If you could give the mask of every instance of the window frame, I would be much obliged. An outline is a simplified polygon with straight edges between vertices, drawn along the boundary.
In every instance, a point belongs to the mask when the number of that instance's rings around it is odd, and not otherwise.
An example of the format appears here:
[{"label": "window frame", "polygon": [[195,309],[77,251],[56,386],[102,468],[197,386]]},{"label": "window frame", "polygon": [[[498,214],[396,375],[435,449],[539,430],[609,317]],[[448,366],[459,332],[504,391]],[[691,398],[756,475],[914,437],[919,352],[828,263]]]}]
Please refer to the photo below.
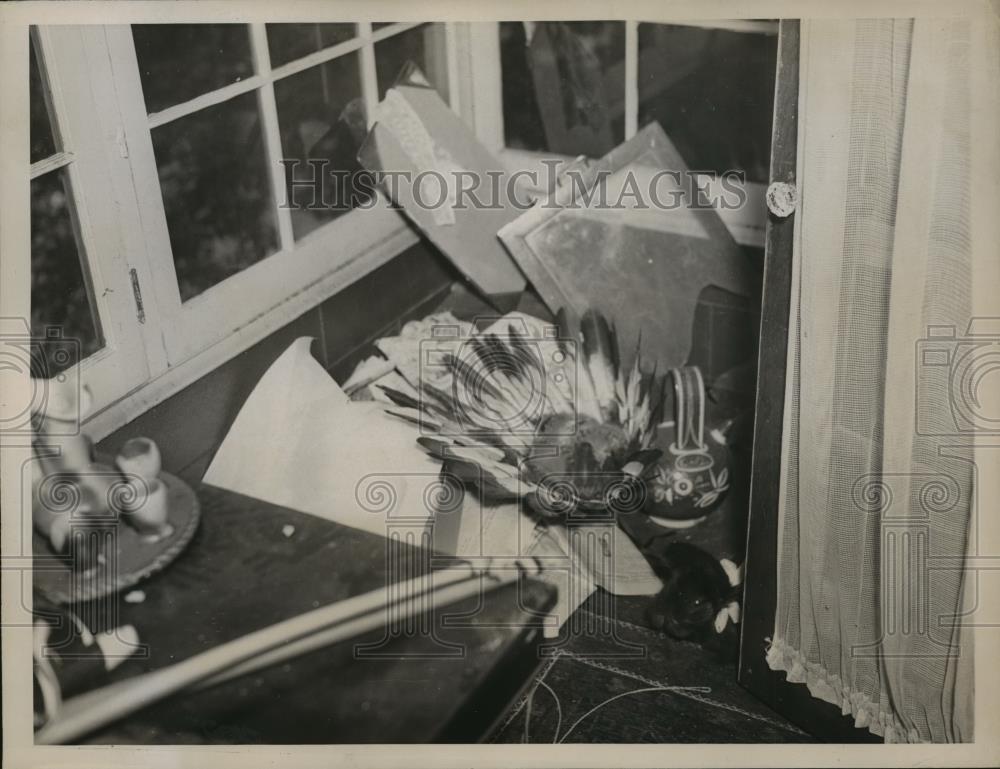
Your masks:
[{"label": "window frame", "polygon": [[[296,242],[291,233],[290,211],[277,208],[282,249],[185,303],[180,302],[152,147],[151,126],[167,121],[173,108],[147,116],[129,25],[103,26],[36,26],[32,30],[44,44],[39,49],[39,66],[58,71],[57,79],[73,83],[74,101],[56,100],[54,121],[70,121],[77,127],[63,133],[88,142],[69,158],[74,165],[86,161],[86,183],[72,179],[76,207],[84,224],[85,269],[89,269],[106,347],[80,362],[75,369],[93,394],[94,410],[85,423],[91,436],[100,439],[416,243],[419,237],[380,191],[372,208],[353,211],[325,224]],[[223,99],[256,89],[270,159],[281,157],[273,82],[341,55],[359,55],[362,91],[369,117],[378,99],[374,44],[427,22],[395,23],[373,32],[367,22],[357,24],[358,37],[271,69],[264,23],[247,24],[257,72],[222,95]],[[442,23],[450,103],[459,103],[458,23]],[[270,184],[276,203],[284,200],[283,167],[273,163]],[[220,97],[215,91],[201,105]],[[341,257],[331,261],[331,250]]]},{"label": "window frame", "polygon": [[[247,24],[256,75],[180,105],[146,115],[134,45],[129,26],[106,27],[107,45],[119,98],[120,118],[132,161],[131,174],[145,240],[151,282],[143,294],[152,293],[160,312],[164,353],[169,367],[177,366],[252,321],[258,314],[271,312],[302,290],[322,280],[334,290],[347,283],[328,280],[336,273],[408,228],[380,191],[370,210],[348,212],[296,241],[292,232],[291,212],[282,206],[286,190],[282,167],[276,162],[282,155],[273,85],[277,80],[341,56],[360,55],[361,90],[370,117],[378,100],[375,72],[374,44],[418,25],[399,23],[372,33],[370,23],[358,23],[358,37],[276,68],[271,69],[265,23]],[[270,191],[276,204],[279,250],[183,303],[180,298],[152,143],[152,130],[167,122],[252,90],[257,95],[270,174]],[[331,250],[338,256],[330,260]]]},{"label": "window frame", "polygon": [[31,165],[30,179],[65,168],[70,190],[70,208],[92,311],[98,319],[105,346],[75,365],[76,373],[89,388],[96,402],[113,402],[149,379],[149,367],[141,325],[137,323],[129,270],[112,207],[100,204],[110,183],[107,152],[100,133],[92,130],[99,117],[96,107],[106,95],[108,80],[99,60],[93,61],[87,56],[82,27],[36,27],[31,30],[44,92],[54,133],[60,137],[60,147],[55,155]]},{"label": "window frame", "polygon": [[[106,348],[78,364],[81,378],[93,391],[95,408],[85,423],[90,434],[99,440],[419,241],[416,233],[380,192],[373,208],[354,211],[325,224],[294,242],[288,210],[277,209],[280,250],[184,303],[180,303],[152,143],[151,128],[180,113],[175,106],[147,116],[129,25],[104,26],[36,27],[40,62],[56,91],[55,121],[67,126],[75,144],[73,189]],[[537,168],[548,155],[504,148],[499,22],[437,22],[443,28],[449,102],[487,148],[497,153],[508,169]],[[375,44],[428,22],[403,22],[372,30],[371,22],[358,22],[356,37],[271,69],[265,22],[246,24],[256,67],[254,76],[196,99],[202,107],[256,89],[266,146],[281,158],[273,82],[342,55],[359,55],[362,92],[370,123],[378,97]],[[719,211],[738,243],[762,247],[765,185],[747,183],[748,205],[737,211]],[[626,139],[637,131],[637,21],[622,21],[626,25],[625,78]],[[669,23],[760,33],[777,27],[767,22],[673,22]],[[283,169],[272,167],[270,183],[276,202],[284,199]]]},{"label": "window frame", "polygon": [[[523,169],[536,172],[531,178],[546,179],[548,171],[544,161],[569,162],[572,158],[561,154],[507,148],[505,144],[502,95],[502,75],[499,22],[484,22],[469,25],[478,28],[473,32],[480,55],[470,60],[470,76],[476,97],[474,126],[481,141],[500,157],[505,167],[511,171]],[[764,226],[766,219],[766,184],[748,181],[743,184],[747,204],[737,209],[719,209],[718,213],[736,241],[741,245],[762,249],[764,245]],[[639,92],[638,73],[638,28],[642,21],[607,19],[625,24],[624,79],[624,141],[631,139],[638,131]],[[671,25],[713,29],[752,34],[778,35],[779,23],[775,21],[741,20],[670,20],[662,23]],[[528,187],[524,190],[529,193],[543,193],[541,188]]]}]

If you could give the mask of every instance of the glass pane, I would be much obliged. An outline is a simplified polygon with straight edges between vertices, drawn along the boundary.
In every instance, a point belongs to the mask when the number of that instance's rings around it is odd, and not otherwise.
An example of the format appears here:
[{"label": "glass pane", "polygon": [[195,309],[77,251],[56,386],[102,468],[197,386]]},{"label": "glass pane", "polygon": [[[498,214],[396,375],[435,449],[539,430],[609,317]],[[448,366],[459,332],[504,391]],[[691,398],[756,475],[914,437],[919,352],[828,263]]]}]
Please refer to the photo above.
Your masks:
[{"label": "glass pane", "polygon": [[500,34],[505,137],[507,147],[572,155],[601,156],[624,140],[624,68],[625,28],[622,22],[578,22],[500,23]]},{"label": "glass pane", "polygon": [[422,25],[385,39],[375,44],[377,79],[380,99],[384,97],[387,90],[393,86],[400,73],[409,61],[417,65],[444,100],[448,102],[448,82],[444,24],[433,23]]},{"label": "glass pane", "polygon": [[744,171],[748,180],[766,183],[768,176],[777,40],[774,35],[656,24],[640,24],[638,34],[638,53],[639,127],[655,120],[659,122],[692,169],[722,172],[729,170]]},{"label": "glass pane", "polygon": [[56,153],[57,149],[44,92],[43,84],[34,46],[34,41],[29,39],[30,48],[29,71],[30,134],[30,162],[34,163]]},{"label": "glass pane", "polygon": [[104,343],[91,300],[71,211],[71,197],[68,179],[64,168],[44,174],[31,181],[31,325],[33,337],[47,340],[38,346],[33,376],[50,377],[102,348]]},{"label": "glass pane", "polygon": [[345,213],[357,204],[370,200],[368,191],[354,185],[354,176],[361,168],[356,158],[358,150],[367,133],[366,115],[361,90],[358,54],[348,54],[278,81],[274,86],[284,160],[299,162],[296,167],[286,164],[287,200],[291,203],[293,229],[296,240],[301,238],[319,226]]},{"label": "glass pane", "polygon": [[250,92],[153,129],[152,138],[181,300],[186,301],[276,251],[278,243],[274,202],[271,193],[256,92]]},{"label": "glass pane", "polygon": [[398,22],[373,22],[372,27],[373,31],[377,30],[384,27],[390,26]]},{"label": "glass pane", "polygon": [[271,66],[276,67],[320,50],[349,40],[355,36],[355,25],[347,22],[342,24],[270,24],[266,26]]},{"label": "glass pane", "polygon": [[247,25],[237,24],[154,24],[150,25],[131,25],[147,112],[154,113],[250,76],[254,73]]}]

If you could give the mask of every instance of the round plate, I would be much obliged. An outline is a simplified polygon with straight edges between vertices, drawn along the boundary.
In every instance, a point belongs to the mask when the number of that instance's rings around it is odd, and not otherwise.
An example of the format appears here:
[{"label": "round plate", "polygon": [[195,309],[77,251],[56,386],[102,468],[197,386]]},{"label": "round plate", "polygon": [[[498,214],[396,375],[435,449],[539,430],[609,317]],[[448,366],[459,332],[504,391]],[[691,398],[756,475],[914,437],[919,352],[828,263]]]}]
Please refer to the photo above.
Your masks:
[{"label": "round plate", "polygon": [[37,532],[33,531],[33,587],[54,603],[72,603],[100,598],[129,588],[164,568],[180,554],[192,538],[197,528],[200,516],[200,508],[194,491],[180,479],[162,471],[158,478],[166,485],[168,496],[168,522],[172,528],[171,534],[153,542],[125,523],[112,528],[115,554],[113,558],[106,554],[104,562],[85,572],[74,571],[68,559],[54,555],[46,538]]}]

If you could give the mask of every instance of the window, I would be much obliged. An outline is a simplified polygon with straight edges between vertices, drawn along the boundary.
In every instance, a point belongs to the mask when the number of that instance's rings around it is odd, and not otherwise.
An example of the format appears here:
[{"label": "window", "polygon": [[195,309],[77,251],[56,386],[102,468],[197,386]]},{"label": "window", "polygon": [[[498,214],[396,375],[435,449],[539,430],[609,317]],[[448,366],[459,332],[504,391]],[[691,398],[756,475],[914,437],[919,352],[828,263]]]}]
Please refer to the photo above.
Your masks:
[{"label": "window", "polygon": [[[128,30],[110,30],[108,37],[119,92],[124,94],[122,108],[133,173],[140,180],[137,195],[167,362],[171,367],[228,336],[251,321],[384,243],[388,235],[407,232],[401,217],[380,197],[370,201],[359,195],[323,195],[357,170],[356,154],[381,91],[392,83],[398,64],[391,54],[404,49],[423,67],[445,58],[445,28],[439,24],[392,24],[373,31],[370,24],[137,25]],[[191,59],[200,62],[180,85],[175,81]],[[447,97],[447,77],[437,83]],[[430,78],[446,67],[430,68]],[[319,181],[324,173],[334,184]]]},{"label": "window", "polygon": [[31,275],[31,327],[33,338],[45,340],[34,347],[32,375],[45,378],[78,374],[101,402],[110,403],[148,379],[149,369],[131,292],[131,277],[117,233],[118,227],[113,207],[106,204],[110,180],[100,132],[94,132],[102,90],[107,85],[106,72],[97,67],[92,73],[78,66],[85,57],[82,35],[65,35],[61,29],[33,29],[29,39],[29,99]]},{"label": "window", "polygon": [[506,22],[497,24],[502,102],[494,106],[502,116],[503,133],[496,142],[505,148],[511,167],[532,164],[532,154],[600,157],[651,121],[659,121],[692,170],[722,173],[731,169],[745,172],[749,205],[739,212],[721,212],[737,240],[747,245],[763,246],[763,194],[768,175],[777,38],[777,22],[747,21],[665,24],[612,21],[581,22]]},{"label": "window", "polygon": [[454,88],[449,55],[454,26],[440,23],[334,24],[186,24],[41,28],[31,31],[32,327],[36,335],[56,327],[72,339],[65,353],[50,344],[45,376],[72,369],[91,387],[98,410],[113,406],[113,414],[97,414],[90,431],[99,435],[118,425],[396,253],[416,239],[399,214],[372,190],[307,207],[302,199],[326,189],[321,174],[350,179],[374,107],[407,62],[414,61],[448,101]]},{"label": "window", "polygon": [[70,177],[73,155],[64,150],[64,143],[52,115],[50,91],[40,69],[34,42],[29,41],[29,75],[31,187],[30,191],[31,243],[31,326],[34,337],[45,339],[49,328],[61,329],[68,343],[42,347],[40,351],[44,359],[37,361],[36,375],[41,376],[58,374],[104,347],[101,322],[93,298],[89,267],[84,258],[84,246],[79,233],[78,218]]},{"label": "window", "polygon": [[77,371],[93,392],[96,410],[88,429],[100,437],[321,301],[417,240],[403,218],[379,193],[353,186],[357,150],[366,135],[374,107],[410,60],[490,148],[501,151],[508,167],[535,167],[539,153],[600,155],[631,136],[649,120],[660,120],[693,168],[747,170],[750,206],[723,216],[739,242],[762,243],[763,194],[769,139],[776,25],[762,21],[680,26],[617,21],[563,23],[320,23],[48,26],[32,30],[30,47],[32,267],[32,327],[39,336],[54,328],[65,337],[47,344],[43,375]]}]

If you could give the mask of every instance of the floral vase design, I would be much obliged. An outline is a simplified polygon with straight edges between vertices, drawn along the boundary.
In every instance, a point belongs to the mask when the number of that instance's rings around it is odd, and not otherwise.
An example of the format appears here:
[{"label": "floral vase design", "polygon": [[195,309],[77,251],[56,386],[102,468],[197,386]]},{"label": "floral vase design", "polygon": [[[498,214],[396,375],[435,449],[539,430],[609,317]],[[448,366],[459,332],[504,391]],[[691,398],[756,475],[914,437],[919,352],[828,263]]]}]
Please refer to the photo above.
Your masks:
[{"label": "floral vase design", "polygon": [[646,491],[645,511],[655,523],[671,528],[684,528],[697,524],[721,504],[730,486],[730,453],[722,430],[705,431],[705,386],[700,370],[694,366],[671,369],[674,397],[674,421],[661,424],[657,443],[664,454],[645,475]]}]

